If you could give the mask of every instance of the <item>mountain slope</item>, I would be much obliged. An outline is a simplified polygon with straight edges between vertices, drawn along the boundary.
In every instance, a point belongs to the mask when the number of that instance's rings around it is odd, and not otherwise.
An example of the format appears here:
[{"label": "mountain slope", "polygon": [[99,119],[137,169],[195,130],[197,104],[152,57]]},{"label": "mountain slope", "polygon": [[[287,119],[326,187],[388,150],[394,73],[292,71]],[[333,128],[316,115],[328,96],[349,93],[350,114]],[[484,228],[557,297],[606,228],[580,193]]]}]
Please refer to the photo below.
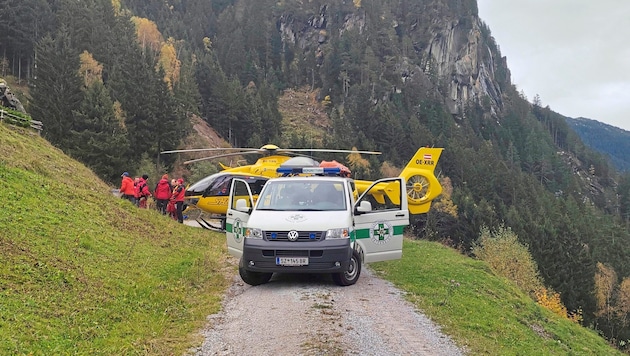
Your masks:
[{"label": "mountain slope", "polygon": [[609,346],[605,340],[594,331],[560,317],[537,304],[513,283],[495,274],[485,262],[463,256],[452,249],[437,243],[421,241],[405,241],[402,260],[376,263],[372,265],[377,274],[405,291],[407,299],[432,320],[442,326],[442,330],[471,355],[622,355],[619,351]]},{"label": "mountain slope", "polygon": [[630,132],[598,121],[586,118],[568,118],[567,116],[566,121],[577,133],[586,145],[610,157],[613,164],[619,171],[630,171],[630,157],[627,152],[630,152]]},{"label": "mountain slope", "polygon": [[109,188],[84,166],[68,157],[35,134],[0,124],[0,175],[3,185],[0,195],[5,206],[0,212],[0,301],[0,354],[181,354],[196,340],[192,333],[204,325],[206,315],[217,311],[226,282],[222,272],[224,236],[181,225],[153,211],[142,210],[112,195]]}]

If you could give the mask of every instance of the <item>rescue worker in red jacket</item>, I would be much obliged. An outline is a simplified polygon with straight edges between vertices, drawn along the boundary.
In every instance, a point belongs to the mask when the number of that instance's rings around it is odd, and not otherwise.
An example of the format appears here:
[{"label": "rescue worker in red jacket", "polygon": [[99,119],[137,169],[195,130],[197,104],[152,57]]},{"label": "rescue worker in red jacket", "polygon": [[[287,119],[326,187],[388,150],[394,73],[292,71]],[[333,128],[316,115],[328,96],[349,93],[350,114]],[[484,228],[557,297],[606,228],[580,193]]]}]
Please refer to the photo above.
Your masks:
[{"label": "rescue worker in red jacket", "polygon": [[157,184],[154,190],[154,197],[157,201],[157,210],[164,215],[166,214],[166,210],[169,200],[172,195],[172,187],[169,182],[167,174],[164,174]]},{"label": "rescue worker in red jacket", "polygon": [[147,183],[148,178],[149,178],[147,174],[145,174],[139,179],[137,191],[138,189],[138,206],[141,208],[147,208],[147,202],[148,198],[152,195],[148,187],[148,181]]},{"label": "rescue worker in red jacket", "polygon": [[176,213],[177,219],[179,223],[183,223],[183,206],[185,194],[185,188],[183,179],[179,178],[177,181],[177,186],[173,190],[171,200],[175,201],[176,209]]},{"label": "rescue worker in red jacket", "polygon": [[134,180],[134,202],[136,206],[139,206],[140,196],[140,177],[135,177]]},{"label": "rescue worker in red jacket", "polygon": [[135,204],[135,191],[134,182],[132,178],[130,177],[128,172],[124,172],[121,176],[122,178],[120,190],[119,190],[121,194],[121,198],[124,198]]}]

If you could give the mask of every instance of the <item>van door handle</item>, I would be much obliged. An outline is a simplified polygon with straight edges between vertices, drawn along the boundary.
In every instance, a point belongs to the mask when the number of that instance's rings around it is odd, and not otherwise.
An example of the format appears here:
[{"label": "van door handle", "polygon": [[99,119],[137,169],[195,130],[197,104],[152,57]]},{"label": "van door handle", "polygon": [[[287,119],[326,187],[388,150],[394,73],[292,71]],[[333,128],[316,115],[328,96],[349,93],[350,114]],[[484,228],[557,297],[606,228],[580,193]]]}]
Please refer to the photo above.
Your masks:
[{"label": "van door handle", "polygon": [[405,214],[403,213],[398,213],[400,214],[396,214],[395,217],[405,217]]}]

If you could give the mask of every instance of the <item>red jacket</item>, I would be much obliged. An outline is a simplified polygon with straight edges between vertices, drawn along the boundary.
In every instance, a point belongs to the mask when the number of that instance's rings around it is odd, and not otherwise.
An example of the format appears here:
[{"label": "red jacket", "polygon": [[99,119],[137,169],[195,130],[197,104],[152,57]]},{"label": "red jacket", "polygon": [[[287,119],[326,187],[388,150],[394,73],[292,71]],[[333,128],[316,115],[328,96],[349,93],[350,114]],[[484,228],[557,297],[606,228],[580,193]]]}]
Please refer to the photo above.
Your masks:
[{"label": "red jacket", "polygon": [[136,178],[134,182],[134,195],[136,199],[140,198],[140,179],[138,178]]},{"label": "red jacket", "polygon": [[176,202],[182,202],[184,201],[185,193],[185,188],[183,184],[179,184],[178,186],[174,188],[173,193],[171,199],[175,201]]},{"label": "red jacket", "polygon": [[168,180],[166,179],[161,179],[156,186],[154,193],[156,199],[161,200],[168,200],[171,198],[172,194],[171,187]]},{"label": "red jacket", "polygon": [[122,178],[122,180],[120,189],[120,193],[126,195],[134,195],[134,182],[132,178],[128,176],[126,176]]},{"label": "red jacket", "polygon": [[137,186],[137,190],[138,194],[137,197],[146,197],[151,196],[151,193],[148,187],[147,181],[142,178],[140,178]]}]

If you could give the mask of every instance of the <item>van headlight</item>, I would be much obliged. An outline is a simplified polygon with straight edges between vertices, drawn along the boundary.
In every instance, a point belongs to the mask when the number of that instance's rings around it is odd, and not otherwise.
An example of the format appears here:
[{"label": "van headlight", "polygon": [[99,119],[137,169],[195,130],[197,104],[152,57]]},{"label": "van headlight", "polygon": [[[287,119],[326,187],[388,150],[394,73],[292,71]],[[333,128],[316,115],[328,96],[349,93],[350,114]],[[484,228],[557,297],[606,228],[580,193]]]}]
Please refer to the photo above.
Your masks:
[{"label": "van headlight", "polygon": [[349,228],[338,228],[334,229],[331,229],[327,230],[326,235],[326,239],[332,239],[349,238],[350,234],[349,233]]},{"label": "van headlight", "polygon": [[247,228],[245,232],[245,238],[257,239],[261,239],[263,238],[263,234],[261,229],[255,228]]}]

